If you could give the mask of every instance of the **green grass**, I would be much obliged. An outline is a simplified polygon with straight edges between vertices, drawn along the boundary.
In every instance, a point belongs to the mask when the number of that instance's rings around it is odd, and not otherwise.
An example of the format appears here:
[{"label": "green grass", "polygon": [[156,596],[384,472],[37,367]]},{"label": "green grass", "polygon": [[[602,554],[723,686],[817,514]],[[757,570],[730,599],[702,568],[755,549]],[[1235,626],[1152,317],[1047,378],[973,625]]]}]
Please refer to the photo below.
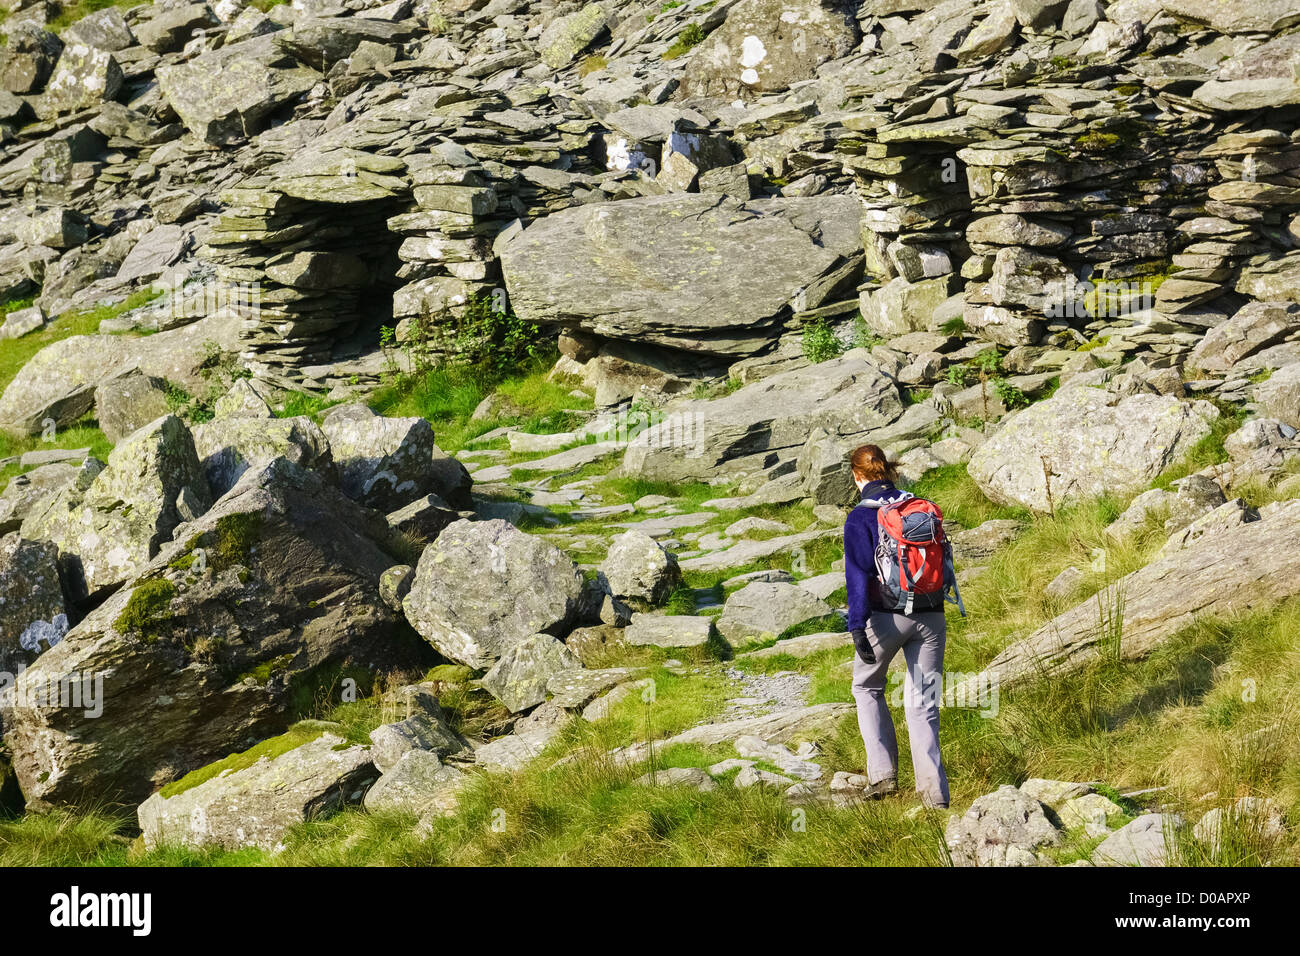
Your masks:
[{"label": "green grass", "polygon": [[285,394],[278,406],[272,409],[273,415],[278,418],[307,417],[317,422],[325,410],[339,403],[337,400],[332,400],[320,395],[315,395],[299,391],[292,391]]},{"label": "green grass", "polygon": [[663,606],[665,613],[672,615],[693,615],[696,611],[696,600],[694,590],[685,586],[679,586],[670,593]]},{"label": "green grass", "polygon": [[602,496],[612,496],[623,502],[634,502],[647,495],[658,495],[674,499],[671,505],[683,512],[699,511],[704,501],[728,495],[727,488],[700,482],[685,482],[655,481],[637,477],[611,476],[596,485],[593,490]]},{"label": "green grass", "polygon": [[[545,380],[551,363],[540,357],[527,362],[517,371],[497,382],[483,370],[465,367],[445,367],[398,378],[376,391],[370,398],[371,407],[384,416],[417,416],[427,418],[434,426],[439,446],[449,452],[460,450],[472,439],[504,424],[514,425],[526,431],[544,433],[567,431],[580,425],[586,417],[572,412],[590,410],[592,400],[570,395],[573,386]],[[470,418],[482,400],[495,391],[525,412],[521,415],[471,422]]]},{"label": "green grass", "polygon": [[[113,446],[92,418],[86,418],[75,424],[56,431],[51,441],[47,441],[41,436],[20,435],[0,430],[0,459],[19,456],[28,451],[90,448],[89,454],[102,460],[106,459]],[[28,470],[15,463],[0,469],[0,488],[13,476]]]},{"label": "green grass", "polygon": [[801,336],[801,346],[804,357],[814,364],[830,360],[842,354],[845,346],[839,340],[824,318],[818,318],[803,328]]},{"label": "green grass", "polygon": [[585,57],[580,61],[577,68],[577,72],[580,77],[584,77],[604,69],[609,65],[608,58],[601,55],[593,54]]},{"label": "green grass", "polygon": [[[715,666],[684,675],[659,667],[646,676],[654,681],[653,702],[646,702],[641,692],[631,694],[613,707],[610,714],[601,724],[600,746],[604,748],[627,745],[639,740],[664,738],[711,719],[720,712],[727,697],[729,684]],[[590,743],[585,722],[571,724],[570,732],[560,743],[562,750],[572,750]]]},{"label": "green grass", "polygon": [[[70,313],[53,320],[40,330],[15,339],[0,340],[0,392],[9,385],[28,361],[46,346],[68,337],[95,333],[101,321],[109,316],[99,314],[95,311]],[[17,302],[12,302],[3,307],[5,313],[30,304],[30,299]]]},{"label": "green grass", "polygon": [[57,809],[49,813],[27,815],[15,821],[0,821],[0,866],[79,866],[125,863],[128,841],[118,833],[124,822],[116,816],[93,812],[75,814]]},{"label": "green grass", "polygon": [[[25,364],[46,346],[71,336],[95,334],[103,321],[153,300],[160,293],[146,289],[134,293],[118,303],[87,310],[69,312],[52,320],[41,330],[16,339],[0,340],[0,393],[11,384]],[[104,458],[111,446],[93,420],[86,419],[57,433],[53,443],[45,442],[39,437],[24,436],[0,431],[0,459],[38,448],[58,447],[65,448],[91,447],[91,455]],[[31,299],[10,302],[0,307],[0,314],[31,305]],[[17,470],[13,466],[0,472],[0,483],[8,480]]]},{"label": "green grass", "polygon": [[[968,616],[962,618],[949,606],[950,635],[958,638],[956,660],[959,669],[970,670],[982,666],[1013,638],[1026,635],[1050,620],[1069,605],[1045,595],[1046,586],[1069,565],[1084,571],[1084,578],[1073,599],[1080,600],[1147,563],[1167,538],[1154,517],[1137,533],[1117,543],[1104,530],[1122,510],[1119,503],[1103,499],[1058,510],[1056,516],[1039,516],[1029,522],[1013,544],[995,553],[985,564],[985,571],[967,579],[961,589]],[[950,658],[955,649],[950,641]]]},{"label": "green grass", "polygon": [[701,26],[694,23],[686,25],[679,34],[677,38],[662,55],[663,60],[672,60],[680,57],[704,41],[707,35]]},{"label": "green grass", "polygon": [[133,0],[72,0],[60,5],[59,13],[51,20],[48,29],[56,33],[61,33],[63,29],[92,13],[111,7],[117,7],[124,10],[138,4]]},{"label": "green grass", "polygon": [[1212,424],[1211,432],[1199,441],[1192,449],[1185,460],[1165,470],[1153,483],[1152,487],[1169,490],[1175,481],[1208,467],[1225,462],[1228,456],[1224,448],[1224,440],[1243,425],[1246,416],[1238,407],[1220,404],[1220,415]]},{"label": "green grass", "polygon": [[[559,749],[580,756],[558,767],[541,760],[518,774],[476,776],[455,817],[434,820],[429,838],[416,837],[411,816],[349,812],[294,827],[283,854],[128,850],[113,819],[98,816],[34,815],[0,826],[0,864],[129,864],[424,865],[943,865],[942,814],[903,815],[914,803],[905,797],[850,810],[809,807],[801,823],[776,792],[722,787],[711,793],[633,785],[647,765],[624,767],[601,755],[610,747],[640,737],[648,719],[662,735],[701,716],[700,695],[669,683],[675,676],[660,673],[658,701],[648,706],[635,696],[603,724],[576,723]],[[956,808],[1003,783],[1018,783],[1030,776],[1107,782],[1112,799],[1120,789],[1165,785],[1159,800],[1184,807],[1189,818],[1248,794],[1269,796],[1287,808],[1300,805],[1300,741],[1285,730],[1295,717],[1294,674],[1300,666],[1300,601],[1232,621],[1205,621],[1189,627],[1144,660],[1094,666],[1079,674],[1002,693],[996,717],[951,708],[942,713],[941,732]],[[1240,829],[1230,830],[1218,855],[1182,841],[1183,860],[1208,865],[1296,864],[1293,829],[1281,843],[1267,843]],[[851,717],[822,742],[821,764],[834,769],[860,770],[865,758]],[[724,746],[660,748],[655,766],[706,766],[731,755]],[[800,668],[815,675],[843,671],[848,652],[842,648],[799,661]],[[1077,837],[1057,854],[1063,863],[1084,856],[1092,843]],[[830,685],[813,695],[848,700],[846,673],[832,694]],[[1254,699],[1242,702],[1241,679],[1248,674],[1257,682]],[[906,753],[906,728],[896,711],[901,747]],[[905,788],[911,781],[906,758],[899,773]],[[1130,815],[1147,808],[1128,801]],[[746,667],[776,666],[751,660]]]}]

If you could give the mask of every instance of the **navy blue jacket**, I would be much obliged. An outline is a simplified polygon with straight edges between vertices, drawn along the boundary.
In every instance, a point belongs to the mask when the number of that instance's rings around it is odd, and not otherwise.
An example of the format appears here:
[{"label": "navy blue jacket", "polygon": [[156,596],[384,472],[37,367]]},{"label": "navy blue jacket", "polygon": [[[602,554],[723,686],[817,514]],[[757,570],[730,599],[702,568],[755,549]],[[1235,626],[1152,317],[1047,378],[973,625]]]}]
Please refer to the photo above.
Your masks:
[{"label": "navy blue jacket", "polygon": [[[878,543],[878,513],[875,508],[857,507],[849,513],[844,529],[845,571],[848,606],[847,626],[850,632],[861,631],[865,628],[871,609],[870,603],[872,587],[877,577],[875,554]],[[892,482],[882,480],[867,483],[861,491],[861,500],[892,500],[901,494]]]}]

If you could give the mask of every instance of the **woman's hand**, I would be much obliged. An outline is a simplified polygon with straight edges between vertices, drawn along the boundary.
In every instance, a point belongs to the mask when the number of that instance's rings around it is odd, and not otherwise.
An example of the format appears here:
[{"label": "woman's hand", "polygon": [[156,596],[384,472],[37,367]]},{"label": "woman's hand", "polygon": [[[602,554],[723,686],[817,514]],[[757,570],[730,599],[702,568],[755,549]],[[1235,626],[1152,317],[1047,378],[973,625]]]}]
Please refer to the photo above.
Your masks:
[{"label": "woman's hand", "polygon": [[871,647],[867,633],[865,629],[855,629],[851,633],[857,653],[862,660],[868,664],[874,664],[876,660],[873,649]]}]

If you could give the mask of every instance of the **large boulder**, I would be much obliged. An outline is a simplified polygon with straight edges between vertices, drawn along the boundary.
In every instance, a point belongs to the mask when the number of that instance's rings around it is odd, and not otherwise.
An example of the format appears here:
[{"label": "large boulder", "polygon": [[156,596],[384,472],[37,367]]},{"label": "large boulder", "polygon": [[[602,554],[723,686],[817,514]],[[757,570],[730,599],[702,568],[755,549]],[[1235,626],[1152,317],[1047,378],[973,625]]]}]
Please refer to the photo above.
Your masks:
[{"label": "large boulder", "polygon": [[1017,22],[1024,27],[1040,32],[1059,23],[1071,0],[1010,0]]},{"label": "large boulder", "polygon": [[863,292],[860,297],[860,311],[869,329],[876,334],[887,337],[897,337],[911,332],[928,330],[934,325],[933,318],[935,311],[954,293],[955,277],[946,275],[910,281],[902,276],[897,276],[877,289]]},{"label": "large boulder", "polygon": [[834,0],[742,0],[727,11],[726,19],[693,54],[682,83],[690,95],[733,97],[742,93],[778,93],[814,76],[816,68],[824,62],[846,56],[857,46],[860,35],[854,13],[855,5]]},{"label": "large boulder", "polygon": [[1137,496],[1117,519],[1106,527],[1107,535],[1117,541],[1122,541],[1139,532],[1154,518],[1162,519],[1164,533],[1169,534],[1186,527],[1209,512],[1225,503],[1226,497],[1218,482],[1204,475],[1191,475],[1175,482],[1171,490],[1153,488]]},{"label": "large boulder", "polygon": [[[329,688],[339,675],[414,666],[428,659],[427,650],[379,598],[379,577],[396,562],[385,549],[390,534],[382,516],[357,505],[315,473],[279,458],[245,477],[204,516],[177,529],[176,540],[23,673],[0,719],[24,795],[31,806],[140,801],[155,787],[287,729],[296,707]],[[84,679],[100,681],[91,706],[39,706],[31,699],[33,689]]]},{"label": "large boulder", "polygon": [[0,326],[0,339],[18,338],[40,329],[46,324],[47,318],[43,309],[39,306],[34,305],[29,307],[9,312]]},{"label": "large boulder", "polygon": [[838,506],[853,506],[859,499],[859,493],[852,476],[848,458],[855,448],[866,443],[878,444],[894,460],[914,448],[930,446],[932,435],[941,428],[944,416],[933,402],[923,402],[909,406],[897,420],[886,426],[872,431],[843,434],[820,427],[812,428],[796,459],[796,468],[806,495],[816,503]]},{"label": "large boulder", "polygon": [[664,648],[677,648],[702,646],[708,643],[713,633],[713,621],[709,616],[691,615],[666,615],[636,612],[632,616],[630,624],[621,636],[625,643],[632,646],[652,646]]},{"label": "large boulder", "polygon": [[435,696],[420,686],[402,688],[412,714],[402,720],[382,725],[370,732],[371,756],[377,769],[387,774],[407,752],[418,750],[442,757],[465,752],[469,746],[463,737],[451,727]]},{"label": "large boulder", "polygon": [[1208,330],[1189,358],[1189,363],[1192,367],[1211,372],[1224,372],[1246,358],[1300,333],[1300,304],[1285,302],[1272,303],[1252,301],[1246,304],[1227,321]]},{"label": "large boulder", "polygon": [[203,53],[189,61],[160,66],[157,72],[159,89],[186,127],[203,141],[216,146],[241,142],[261,130],[276,110],[311,89],[322,77],[317,71],[299,64],[276,44],[272,36],[259,36]]},{"label": "large boulder", "polygon": [[68,630],[68,620],[57,565],[57,549],[49,543],[28,541],[15,532],[0,538],[0,624],[0,672],[11,674],[30,664],[44,651],[60,642]]},{"label": "large boulder", "polygon": [[67,207],[56,206],[33,215],[15,230],[17,237],[30,246],[43,246],[54,249],[66,249],[81,245],[87,241],[88,235],[85,218]]},{"label": "large boulder", "polygon": [[1225,847],[1243,836],[1262,843],[1270,843],[1283,839],[1286,835],[1286,814],[1282,807],[1271,799],[1245,795],[1228,807],[1216,807],[1206,812],[1193,828],[1193,836],[1213,854],[1221,853]]},{"label": "large boulder", "polygon": [[123,87],[124,74],[114,55],[106,50],[94,48],[81,43],[75,43],[64,47],[54,71],[35,107],[43,118],[90,108],[115,99]]},{"label": "large boulder", "polygon": [[119,8],[109,7],[89,14],[63,30],[63,37],[67,42],[80,43],[92,48],[116,52],[132,45],[137,41]]},{"label": "large boulder", "polygon": [[1291,500],[1261,508],[1259,521],[1239,521],[1215,534],[1196,538],[1116,582],[1114,586],[1073,607],[998,654],[985,668],[1004,687],[1048,673],[1064,673],[1081,666],[1102,652],[1133,658],[1142,656],[1186,626],[1203,617],[1224,617],[1266,608],[1300,593],[1300,500]]},{"label": "large boulder", "polygon": [[142,236],[122,261],[115,278],[123,282],[133,280],[139,281],[156,279],[181,259],[190,248],[193,235],[183,227],[173,224],[158,225]]},{"label": "large boulder", "polygon": [[1071,387],[1014,415],[974,452],[967,470],[986,495],[999,503],[1021,505],[1043,513],[1073,500],[1097,497],[1107,493],[1125,495],[1143,489],[1166,468],[1182,460],[1202,438],[1208,436],[1219,413],[1212,404],[1202,401],[1187,403],[1169,396],[1146,394],[1123,397],[1094,387]]},{"label": "large boulder", "polygon": [[744,470],[754,462],[783,451],[793,459],[816,427],[833,436],[855,435],[889,424],[903,413],[902,401],[895,383],[864,351],[855,350],[837,359],[777,374],[744,387],[721,399],[687,401],[675,407],[665,418],[634,437],[624,455],[624,472],[653,480],[709,480],[726,470]]},{"label": "large boulder", "polygon": [[798,585],[788,583],[755,581],[728,595],[722,614],[716,620],[717,631],[733,646],[759,641],[775,639],[790,628],[812,620],[829,616],[834,611],[829,605]]},{"label": "large boulder", "polygon": [[325,417],[322,429],[328,440],[344,493],[369,507],[387,511],[395,510],[433,492],[454,507],[467,508],[473,506],[468,493],[472,482],[465,467],[436,447],[432,426],[423,418],[390,418],[361,414],[336,414]]},{"label": "large boulder", "polygon": [[586,607],[587,586],[574,562],[552,544],[521,531],[505,520],[470,521],[464,519],[451,523],[421,555],[412,586],[402,604],[407,617],[415,629],[448,659],[476,668],[488,668],[512,647],[538,632],[562,637],[575,624]]},{"label": "large boulder", "polygon": [[320,473],[326,480],[333,481],[336,477],[329,442],[320,428],[306,416],[289,418],[221,418],[196,426],[193,431],[194,445],[213,496],[219,498],[231,490],[246,471],[263,466],[280,457]]},{"label": "large boulder", "polygon": [[415,500],[399,509],[388,514],[388,522],[395,531],[407,536],[409,540],[422,547],[432,542],[448,525],[462,517],[462,513],[452,508],[439,496],[431,494]]},{"label": "large boulder", "polygon": [[659,604],[681,580],[676,556],[643,532],[633,529],[625,532],[612,540],[601,568],[610,592],[616,599]]},{"label": "large boulder", "polygon": [[267,756],[258,756],[259,747],[242,756],[249,765],[218,774],[184,789],[186,780],[151,796],[138,807],[138,818],[146,848],[185,847],[196,849],[215,847],[232,851],[251,846],[274,852],[282,848],[285,835],[296,823],[327,816],[345,807],[359,805],[369,787],[379,777],[366,747],[348,746],[342,738],[330,732],[303,730],[286,735],[290,743],[308,737],[312,738],[279,754],[269,747]]},{"label": "large boulder", "polygon": [[1022,529],[1021,523],[1013,519],[992,519],[972,528],[955,530],[949,535],[955,560],[960,564],[974,564],[983,563],[999,550],[1017,537]]},{"label": "large boulder", "polygon": [[29,514],[45,508],[51,499],[78,480],[84,490],[105,463],[93,458],[89,458],[80,466],[64,461],[46,464],[13,476],[0,493],[0,535],[18,530]]},{"label": "large boulder", "polygon": [[[1292,253],[1252,259],[1241,268],[1235,287],[1236,291],[1255,299],[1266,302],[1300,302],[1300,253]],[[1296,55],[1300,58],[1300,44]]]},{"label": "large boulder", "polygon": [[240,378],[232,385],[228,392],[214,403],[213,412],[214,419],[229,418],[269,418],[274,417],[271,405],[275,398],[273,389],[265,383],[250,378]]},{"label": "large boulder", "polygon": [[1225,439],[1224,446],[1230,457],[1231,475],[1226,480],[1232,485],[1238,485],[1255,478],[1271,481],[1284,474],[1292,462],[1300,458],[1300,429],[1275,419],[1258,418],[1249,420],[1243,427]]},{"label": "large boulder", "polygon": [[137,25],[136,34],[141,45],[156,53],[170,53],[180,51],[197,30],[217,26],[220,22],[207,3],[178,3],[165,8],[157,9],[153,16]]},{"label": "large boulder", "polygon": [[1012,786],[1003,785],[996,792],[977,798],[963,815],[950,817],[945,833],[945,839],[954,866],[1033,866],[1041,864],[1038,851],[1060,843],[1062,834],[1042,803]]},{"label": "large boulder", "polygon": [[179,523],[203,513],[211,504],[210,493],[187,426],[178,418],[168,414],[143,427],[113,449],[106,466],[84,491],[74,484],[24,520],[21,530],[26,538],[54,543],[59,551],[59,559],[72,597],[82,599],[134,577],[159,551]]},{"label": "large boulder", "polygon": [[[763,349],[774,340],[795,303],[801,309],[815,308],[833,294],[855,287],[858,274],[851,265],[860,261],[859,203],[847,196],[741,201],[714,195],[673,194],[576,206],[539,219],[501,245],[501,262],[512,306],[522,319],[577,328],[606,337],[718,355],[743,356]],[[758,272],[743,265],[755,261],[764,263]]]}]

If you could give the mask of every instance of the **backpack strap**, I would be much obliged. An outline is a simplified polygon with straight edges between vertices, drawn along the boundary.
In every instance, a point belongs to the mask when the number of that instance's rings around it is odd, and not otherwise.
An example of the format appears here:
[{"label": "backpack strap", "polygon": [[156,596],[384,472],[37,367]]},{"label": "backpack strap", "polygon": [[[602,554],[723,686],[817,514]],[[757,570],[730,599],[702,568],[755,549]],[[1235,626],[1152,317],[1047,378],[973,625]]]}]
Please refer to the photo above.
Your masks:
[{"label": "backpack strap", "polygon": [[953,560],[951,545],[945,540],[944,548],[946,571],[951,574],[950,582],[952,597],[948,597],[945,587],[945,601],[956,604],[962,617],[967,615],[964,607],[956,577],[955,565]]},{"label": "backpack strap", "polygon": [[892,498],[872,499],[861,499],[854,507],[863,507],[874,510],[878,510],[886,506],[907,500],[915,497],[912,493],[904,491],[899,491],[898,496]]},{"label": "backpack strap", "polygon": [[966,613],[959,589],[954,576],[952,587],[953,596],[949,599],[945,594],[945,599],[950,603],[956,604],[962,617],[966,617]]}]

